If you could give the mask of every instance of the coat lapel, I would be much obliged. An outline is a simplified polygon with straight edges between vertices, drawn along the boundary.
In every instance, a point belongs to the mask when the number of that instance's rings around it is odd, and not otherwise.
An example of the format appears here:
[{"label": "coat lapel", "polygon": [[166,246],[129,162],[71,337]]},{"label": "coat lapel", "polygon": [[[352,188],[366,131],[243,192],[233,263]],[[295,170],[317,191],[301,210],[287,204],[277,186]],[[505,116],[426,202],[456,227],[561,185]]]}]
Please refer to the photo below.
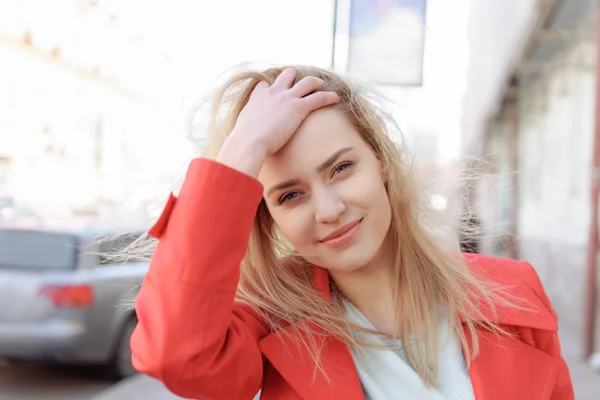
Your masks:
[{"label": "coat lapel", "polygon": [[310,338],[303,332],[300,337],[301,342],[317,341],[317,346],[321,348],[320,359],[327,376],[316,369],[314,362],[297,340],[291,339],[292,330],[285,328],[283,332],[272,334],[263,339],[259,344],[260,349],[272,365],[290,385],[304,399],[357,400],[364,400],[362,388],[349,350],[347,345],[336,339],[331,338],[317,328],[313,328],[313,333]]},{"label": "coat lapel", "polygon": [[[359,400],[365,400],[358,375],[349,349],[347,345],[336,339],[329,336],[320,328],[311,325],[312,335],[308,336],[305,332],[300,332],[300,341],[291,337],[296,337],[297,333],[292,331],[291,327],[284,328],[282,332],[272,333],[259,342],[260,349],[272,365],[303,399]],[[330,300],[329,277],[327,271],[321,268],[315,268],[314,277],[314,285],[324,297]],[[315,364],[311,357],[300,343],[310,343],[314,341],[320,350],[320,359],[327,376],[315,368]]]},{"label": "coat lapel", "polygon": [[504,337],[488,332],[478,331],[479,345],[479,355],[473,361],[469,370],[476,400],[531,400],[549,400],[558,375],[559,362],[543,352],[531,346],[514,339]]},{"label": "coat lapel", "polygon": [[[542,400],[550,399],[560,369],[560,361],[535,347],[535,343],[529,341],[524,338],[531,336],[531,331],[537,329],[556,332],[558,328],[556,319],[531,288],[528,284],[524,283],[520,274],[507,273],[505,268],[499,268],[502,264],[496,259],[487,263],[475,263],[469,264],[474,273],[482,273],[485,278],[502,286],[512,298],[524,306],[520,308],[497,305],[495,311],[481,304],[480,309],[488,319],[516,334],[514,338],[492,333],[483,329],[478,329],[479,353],[472,363],[469,371],[476,400],[527,400],[531,399]],[[465,326],[465,335],[470,336]]]}]

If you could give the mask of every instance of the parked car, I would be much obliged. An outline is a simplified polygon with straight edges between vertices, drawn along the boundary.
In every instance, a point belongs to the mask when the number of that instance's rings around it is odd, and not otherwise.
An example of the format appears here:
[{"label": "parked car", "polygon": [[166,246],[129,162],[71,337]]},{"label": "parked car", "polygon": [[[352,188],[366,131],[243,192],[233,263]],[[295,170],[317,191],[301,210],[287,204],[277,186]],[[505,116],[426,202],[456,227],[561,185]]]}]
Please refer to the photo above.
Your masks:
[{"label": "parked car", "polygon": [[32,230],[7,228],[0,231],[0,357],[12,360],[28,360],[75,364],[97,364],[106,366],[116,377],[123,378],[135,372],[132,366],[129,339],[137,321],[132,305],[139,286],[147,270],[148,262],[115,263],[105,256],[107,252],[119,251],[141,235],[137,231],[117,238],[110,231],[94,230]]}]

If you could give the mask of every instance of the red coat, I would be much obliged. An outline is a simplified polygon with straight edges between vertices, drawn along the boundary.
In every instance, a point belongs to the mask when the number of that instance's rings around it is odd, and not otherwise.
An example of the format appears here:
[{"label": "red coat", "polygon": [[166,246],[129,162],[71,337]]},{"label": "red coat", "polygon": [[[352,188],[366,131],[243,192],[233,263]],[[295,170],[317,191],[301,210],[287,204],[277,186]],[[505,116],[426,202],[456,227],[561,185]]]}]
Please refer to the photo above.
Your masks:
[{"label": "red coat", "polygon": [[[309,357],[293,344],[283,343],[281,337],[268,331],[251,309],[233,302],[239,277],[239,264],[244,254],[256,209],[262,197],[262,186],[252,178],[212,161],[197,159],[191,163],[178,198],[171,196],[163,213],[149,233],[160,239],[136,302],[136,310],[139,322],[131,341],[134,364],[137,370],[160,380],[173,392],[183,397],[201,399],[250,400],[261,387],[263,400],[323,399],[332,400],[363,400],[364,396],[349,349],[340,341],[327,339],[322,352],[324,365],[329,367],[330,384],[319,373],[313,378],[314,366]],[[574,398],[569,372],[560,352],[556,317],[535,270],[528,263],[466,255],[470,266],[486,274],[490,279],[509,286],[514,294],[527,301],[536,312],[498,307],[497,322],[519,335],[517,341],[479,330],[480,355],[473,362],[469,372],[477,400],[569,400]],[[327,295],[328,273],[315,267],[315,284]]]}]

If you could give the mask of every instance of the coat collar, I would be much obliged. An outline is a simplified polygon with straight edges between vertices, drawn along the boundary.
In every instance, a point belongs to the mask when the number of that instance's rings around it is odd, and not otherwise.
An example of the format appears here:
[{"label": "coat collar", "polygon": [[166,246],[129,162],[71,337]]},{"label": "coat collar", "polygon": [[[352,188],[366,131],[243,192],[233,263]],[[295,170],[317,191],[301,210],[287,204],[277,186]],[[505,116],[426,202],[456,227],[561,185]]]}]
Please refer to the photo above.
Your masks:
[{"label": "coat collar", "polygon": [[476,400],[527,400],[532,399],[549,400],[558,377],[560,362],[542,351],[520,341],[504,337],[488,332],[478,330],[477,334],[479,342],[479,355],[472,362],[469,372]]},{"label": "coat collar", "polygon": [[[479,355],[472,363],[469,372],[477,400],[532,399],[549,399],[559,368],[559,361],[525,343],[478,329]],[[312,327],[313,335],[309,338],[302,332],[301,341],[316,340],[321,347],[321,359],[329,379],[317,371],[310,357],[291,337],[296,334],[289,326],[281,332],[273,333],[262,339],[258,346],[272,365],[303,399],[364,400],[362,388],[348,347],[340,341],[330,337],[318,327]],[[482,307],[483,314],[500,325],[556,331],[556,321],[531,288],[523,284],[520,277],[511,275],[492,263],[478,263],[477,268],[488,278],[509,288],[509,292],[527,303],[527,310],[498,306],[495,313]],[[330,299],[330,284],[328,271],[315,267],[314,284],[324,297]],[[465,333],[470,336],[465,326]]]},{"label": "coat collar", "polygon": [[[300,332],[300,339],[305,342],[317,339],[321,347],[320,358],[327,373],[327,377],[321,373],[315,370],[315,365],[309,354],[297,345],[297,340],[292,339],[293,335],[297,335],[289,325],[281,332],[270,334],[258,343],[261,350],[286,381],[300,394],[303,399],[360,400],[365,400],[357,372],[350,352],[346,344],[329,336],[318,327],[314,326],[310,327],[313,333],[312,338],[308,338],[305,332]],[[317,289],[326,300],[331,300],[329,273],[324,269],[315,267],[313,283]]]}]

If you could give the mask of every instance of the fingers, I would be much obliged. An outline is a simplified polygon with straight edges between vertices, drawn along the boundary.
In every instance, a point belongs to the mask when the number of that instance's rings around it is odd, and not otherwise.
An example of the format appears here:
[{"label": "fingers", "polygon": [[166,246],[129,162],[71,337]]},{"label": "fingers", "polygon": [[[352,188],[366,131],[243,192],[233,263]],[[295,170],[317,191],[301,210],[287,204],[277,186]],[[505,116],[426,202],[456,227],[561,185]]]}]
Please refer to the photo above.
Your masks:
[{"label": "fingers", "polygon": [[264,89],[269,87],[269,84],[265,81],[261,81],[257,83],[255,87],[255,90],[260,89]]},{"label": "fingers", "polygon": [[293,68],[285,68],[279,75],[276,79],[272,86],[275,89],[289,89],[292,85],[296,77],[296,70]]},{"label": "fingers", "polygon": [[269,88],[269,84],[265,81],[261,81],[257,83],[252,91],[251,96],[252,97],[257,96],[257,93],[264,89]]},{"label": "fingers", "polygon": [[301,98],[308,95],[312,93],[321,90],[325,86],[325,82],[321,79],[313,76],[306,76],[298,82],[290,89],[290,93],[297,97]]},{"label": "fingers", "polygon": [[320,91],[309,95],[301,100],[307,107],[309,112],[313,111],[320,108],[339,103],[340,100],[338,95],[334,92]]},{"label": "fingers", "polygon": [[[325,86],[325,82],[321,79],[313,76],[306,76],[294,85],[295,80],[298,72],[293,68],[285,68],[279,75],[270,87],[271,89],[277,89],[286,91],[299,101],[299,105],[308,113],[317,109],[339,103],[340,100],[336,92],[322,91]],[[256,86],[253,92],[254,93],[263,89],[269,88],[269,84],[264,81],[260,81]]]}]

